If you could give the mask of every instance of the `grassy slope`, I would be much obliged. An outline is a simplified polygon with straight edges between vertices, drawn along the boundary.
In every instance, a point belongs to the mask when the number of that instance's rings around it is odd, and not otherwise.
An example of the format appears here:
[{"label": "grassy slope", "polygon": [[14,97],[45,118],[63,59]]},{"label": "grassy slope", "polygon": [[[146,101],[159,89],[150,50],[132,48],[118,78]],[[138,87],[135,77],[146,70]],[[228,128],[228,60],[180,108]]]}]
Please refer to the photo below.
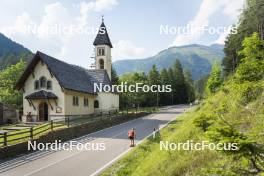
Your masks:
[{"label": "grassy slope", "polygon": [[[159,137],[154,140],[153,139],[149,139],[133,150],[103,173],[104,176],[113,175],[129,175],[138,176],[142,175],[146,176],[159,175],[163,176],[178,175],[209,175],[218,173],[220,169],[222,175],[231,175],[228,170],[230,166],[236,164],[239,166],[243,164],[245,168],[249,165],[243,158],[234,160],[228,155],[221,152],[205,150],[203,151],[161,151],[159,148],[159,141],[184,142],[188,140],[199,141],[208,140],[208,133],[203,131],[195,125],[194,120],[202,116],[208,116],[208,122],[210,122],[210,118],[223,119],[229,123],[234,125],[236,129],[251,139],[259,144],[264,144],[264,105],[264,95],[263,91],[264,87],[264,81],[252,84],[253,83],[236,84],[231,80],[224,85],[219,92],[209,98],[195,109],[183,115],[161,131]],[[221,170],[226,170],[225,174]],[[214,125],[222,125],[220,123]]]}]

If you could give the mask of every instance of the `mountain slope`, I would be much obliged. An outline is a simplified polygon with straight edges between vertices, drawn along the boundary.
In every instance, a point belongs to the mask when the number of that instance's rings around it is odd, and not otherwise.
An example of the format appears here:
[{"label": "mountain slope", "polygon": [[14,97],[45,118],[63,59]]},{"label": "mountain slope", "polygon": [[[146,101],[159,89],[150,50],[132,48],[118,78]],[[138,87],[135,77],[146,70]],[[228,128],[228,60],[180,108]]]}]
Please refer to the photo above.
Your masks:
[{"label": "mountain slope", "polygon": [[0,70],[1,70],[13,64],[17,63],[20,59],[25,59],[23,60],[27,61],[32,57],[32,53],[31,51],[20,44],[17,43],[8,38],[2,34],[0,32]]},{"label": "mountain slope", "polygon": [[[182,115],[159,132],[154,139],[151,137],[146,140],[140,145],[126,155],[120,160],[107,169],[101,176],[106,176],[111,175],[115,176],[119,175],[136,176],[159,176],[190,175],[188,176],[207,175],[235,176],[242,175],[259,175],[257,174],[247,174],[235,173],[249,170],[254,171],[251,166],[246,157],[249,155],[246,147],[257,146],[263,146],[264,142],[264,138],[259,135],[263,133],[264,121],[264,109],[263,104],[264,92],[255,95],[255,99],[244,104],[246,99],[245,94],[242,90],[245,86],[250,87],[249,83],[235,85],[231,80],[223,89],[213,96],[206,100],[195,109]],[[245,138],[237,140],[238,136],[232,140],[241,142],[237,146],[244,145],[247,156],[241,156],[240,151],[234,152],[220,151],[207,149],[201,150],[190,149],[189,145],[187,150],[182,147],[178,148],[177,144],[190,142],[194,144],[200,143],[207,141],[206,143],[218,143],[207,137],[210,134],[216,137],[221,136],[213,131],[219,128],[219,132],[226,135],[235,134],[243,134]],[[160,140],[164,143],[168,142],[169,144],[174,143],[171,148],[161,150]],[[210,125],[219,127],[213,128],[208,131],[204,132],[198,124],[202,126]],[[264,88],[264,81],[262,81],[249,91],[257,91],[258,88]],[[232,131],[228,127],[229,124],[235,125],[236,130]],[[230,138],[225,137],[220,143],[224,141],[228,143]],[[219,118],[213,121],[212,118]],[[250,139],[250,143],[246,140]]]},{"label": "mountain slope", "polygon": [[223,50],[223,46],[215,44],[210,46],[208,46],[193,44],[194,45],[189,45],[177,47],[171,47],[167,49],[160,52],[155,56],[143,59],[135,59],[119,60],[113,63],[113,66],[116,70],[118,75],[130,72],[141,71],[148,72],[154,64],[159,68],[168,68],[174,63],[176,59],[179,59],[182,64],[184,68],[190,70],[195,80],[200,78],[204,75],[209,74],[211,69],[212,64],[220,62],[224,56]]}]

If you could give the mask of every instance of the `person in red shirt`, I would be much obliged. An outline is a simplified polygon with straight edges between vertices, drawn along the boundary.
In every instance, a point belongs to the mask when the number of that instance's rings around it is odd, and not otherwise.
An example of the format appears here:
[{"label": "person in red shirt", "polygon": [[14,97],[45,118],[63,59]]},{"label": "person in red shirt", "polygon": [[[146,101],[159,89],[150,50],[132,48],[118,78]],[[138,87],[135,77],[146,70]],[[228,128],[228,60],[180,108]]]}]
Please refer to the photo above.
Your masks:
[{"label": "person in red shirt", "polygon": [[135,146],[134,141],[134,140],[136,137],[136,132],[135,128],[132,128],[132,129],[128,131],[128,138],[130,139],[131,143],[130,147],[134,147]]}]

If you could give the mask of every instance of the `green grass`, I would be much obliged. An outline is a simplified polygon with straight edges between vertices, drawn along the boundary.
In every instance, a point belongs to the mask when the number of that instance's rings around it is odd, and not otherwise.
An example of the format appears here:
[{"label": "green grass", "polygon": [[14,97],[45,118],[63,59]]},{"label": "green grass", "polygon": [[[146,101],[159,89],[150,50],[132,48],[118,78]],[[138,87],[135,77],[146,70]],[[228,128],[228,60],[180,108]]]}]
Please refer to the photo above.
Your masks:
[{"label": "green grass", "polygon": [[[204,150],[198,151],[192,151],[176,150],[172,151],[160,150],[160,141],[168,141],[176,143],[192,140],[195,142],[207,141],[214,142],[210,136],[216,127],[222,127],[226,124],[231,124],[234,129],[247,138],[249,142],[260,146],[264,146],[264,84],[264,80],[253,84],[251,83],[237,84],[230,82],[223,86],[220,91],[210,97],[195,109],[182,115],[163,129],[160,132],[156,139],[149,138],[128,153],[117,162],[103,172],[102,176],[161,176],[180,176],[221,175],[227,176],[238,175],[251,175],[249,174],[240,174],[241,170],[252,171],[252,166],[245,155],[239,155],[217,151]],[[204,122],[211,123],[205,132],[198,124],[203,124]],[[258,162],[260,166],[264,167],[264,162]],[[258,175],[264,175],[264,172],[259,172]],[[225,137],[224,140],[230,139]]]},{"label": "green grass", "polygon": [[[155,139],[150,138],[145,141],[140,145],[131,151],[123,158],[108,169],[101,175],[105,176],[114,175],[119,175],[121,176],[126,175],[137,176],[144,175],[148,176],[157,175],[184,175],[184,173],[188,172],[193,174],[198,173],[200,169],[196,166],[202,166],[206,167],[209,160],[214,160],[218,157],[216,152],[204,151],[191,151],[176,150],[172,151],[160,150],[160,141],[164,141],[177,142],[186,141],[190,139],[197,141],[201,141],[201,131],[197,128],[195,128],[192,122],[193,118],[191,115],[194,111],[187,113],[171,123],[167,127],[163,129],[157,134]],[[200,159],[199,163],[196,162]]]}]

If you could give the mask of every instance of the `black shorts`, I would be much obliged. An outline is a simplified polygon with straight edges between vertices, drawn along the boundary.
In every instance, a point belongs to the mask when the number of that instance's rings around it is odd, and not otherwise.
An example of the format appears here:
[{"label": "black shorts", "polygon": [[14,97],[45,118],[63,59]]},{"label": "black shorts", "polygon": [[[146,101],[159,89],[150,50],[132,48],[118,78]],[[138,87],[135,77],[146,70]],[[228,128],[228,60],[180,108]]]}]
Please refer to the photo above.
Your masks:
[{"label": "black shorts", "polygon": [[133,137],[129,137],[130,140],[133,140],[135,138]]}]

